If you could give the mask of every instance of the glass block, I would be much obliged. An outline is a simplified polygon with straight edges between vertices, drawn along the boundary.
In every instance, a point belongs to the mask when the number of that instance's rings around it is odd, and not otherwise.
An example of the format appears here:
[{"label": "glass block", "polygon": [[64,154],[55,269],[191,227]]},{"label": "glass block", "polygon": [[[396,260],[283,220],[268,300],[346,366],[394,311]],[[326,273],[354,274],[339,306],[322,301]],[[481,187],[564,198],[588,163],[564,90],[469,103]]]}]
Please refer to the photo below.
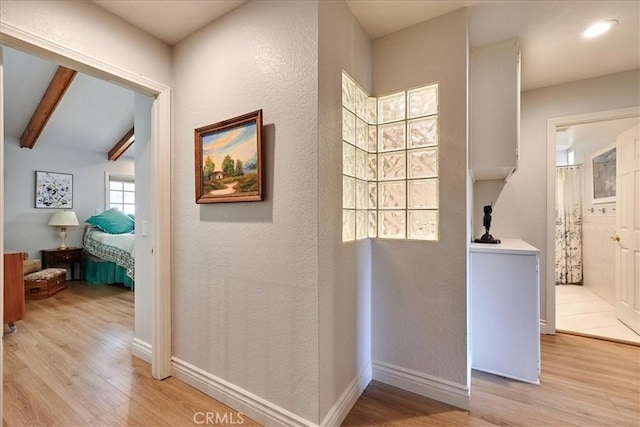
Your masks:
[{"label": "glass block", "polygon": [[351,210],[343,209],[343,220],[342,237],[342,241],[346,242],[355,240],[355,210]]},{"label": "glass block", "polygon": [[372,181],[376,181],[377,179],[377,155],[375,154],[368,154],[367,173],[367,180]]},{"label": "glass block", "polygon": [[356,210],[356,240],[366,239],[368,236],[368,211],[364,210]]},{"label": "glass block", "polygon": [[368,208],[371,209],[377,209],[377,184],[369,181],[368,186]]},{"label": "glass block", "polygon": [[348,177],[343,175],[343,208],[348,209],[355,209],[355,190],[356,192],[355,183],[355,178]]},{"label": "glass block", "polygon": [[431,117],[408,121],[408,129],[407,148],[415,148],[429,146],[433,146],[438,144],[438,129],[437,125],[438,123],[437,116]]},{"label": "glass block", "polygon": [[369,126],[368,129],[368,152],[373,153],[377,152],[377,126]]},{"label": "glass block", "polygon": [[434,178],[438,176],[438,152],[437,148],[430,148],[428,149],[414,150],[408,152],[408,161],[409,165],[408,170],[408,178]]},{"label": "glass block", "polygon": [[368,125],[362,120],[358,118],[356,120],[355,143],[356,146],[364,150],[368,150]]},{"label": "glass block", "polygon": [[358,209],[364,209],[364,210],[368,209],[368,182],[360,180],[356,180],[356,203],[355,208]]},{"label": "glass block", "polygon": [[438,211],[408,211],[408,218],[409,225],[408,230],[408,239],[428,240],[435,241],[439,240],[438,231]]},{"label": "glass block", "polygon": [[355,176],[356,164],[356,149],[354,146],[343,141],[343,175]]},{"label": "glass block", "polygon": [[343,140],[351,143],[355,145],[355,115],[351,112],[345,108],[343,108],[343,115],[342,130]]},{"label": "glass block", "polygon": [[368,153],[362,150],[356,149],[355,168],[355,174],[356,178],[360,179],[365,180],[367,179],[368,157]]},{"label": "glass block", "polygon": [[380,209],[406,209],[406,185],[404,181],[392,181],[388,182],[379,182],[379,195]]},{"label": "glass block", "polygon": [[342,76],[342,105],[351,111],[355,111],[355,91],[356,85],[350,77],[343,73]]},{"label": "glass block", "polygon": [[405,152],[394,152],[390,153],[378,154],[378,174],[379,180],[391,180],[404,179],[406,176],[406,157]]},{"label": "glass block", "polygon": [[378,98],[378,123],[381,124],[405,119],[405,92],[398,93]]},{"label": "glass block", "polygon": [[408,181],[408,209],[438,209],[439,205],[438,192],[438,179],[431,179],[429,180],[420,180]]},{"label": "glass block", "polygon": [[406,235],[406,211],[378,211],[378,237],[383,238],[389,238],[404,239]]},{"label": "glass block", "polygon": [[377,98],[373,97],[369,97],[366,102],[367,108],[367,115],[366,120],[369,124],[373,124],[373,125],[377,124]]},{"label": "glass block", "polygon": [[406,126],[404,122],[396,123],[378,126],[378,152],[391,151],[405,149],[406,133]]},{"label": "glass block", "polygon": [[363,90],[358,86],[356,84],[356,93],[355,91],[356,96],[355,101],[355,112],[357,117],[363,119],[361,120],[366,120],[367,112],[367,108],[366,104],[367,100],[367,96]]},{"label": "glass block", "polygon": [[437,114],[438,110],[438,85],[436,84],[407,91],[408,103],[408,118],[414,118],[429,115]]},{"label": "glass block", "polygon": [[377,236],[377,212],[375,211],[369,211],[368,214],[368,237],[371,238],[376,238]]}]

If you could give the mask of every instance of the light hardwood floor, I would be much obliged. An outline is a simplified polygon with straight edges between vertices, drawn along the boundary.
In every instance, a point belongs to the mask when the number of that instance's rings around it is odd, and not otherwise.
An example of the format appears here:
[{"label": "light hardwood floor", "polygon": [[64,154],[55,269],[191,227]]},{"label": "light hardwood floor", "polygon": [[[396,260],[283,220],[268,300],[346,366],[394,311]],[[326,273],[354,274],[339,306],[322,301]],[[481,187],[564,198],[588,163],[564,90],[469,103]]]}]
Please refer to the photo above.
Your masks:
[{"label": "light hardwood floor", "polygon": [[[150,365],[130,355],[133,324],[133,293],[123,288],[90,286],[81,282],[71,282],[70,288],[46,300],[28,302],[26,319],[18,323],[19,332],[4,337],[5,350],[4,383],[4,426],[81,426],[193,426],[196,412],[227,414],[230,425],[239,425],[237,413],[229,408],[173,378],[158,382],[150,377]],[[376,382],[370,384],[344,422],[344,426],[629,426],[640,426],[640,347],[568,335],[542,336],[542,374],[540,387],[478,372],[473,372],[471,408],[468,412]],[[243,415],[243,426],[258,425]]]},{"label": "light hardwood floor", "polygon": [[259,425],[245,416],[240,417],[238,413],[174,378],[158,381],[151,377],[149,364],[131,355],[130,349],[133,336],[133,292],[123,287],[89,285],[83,282],[69,282],[69,288],[47,299],[27,302],[25,319],[17,322],[18,332],[4,336],[4,426],[193,426],[209,414],[212,419],[227,420],[229,425],[236,425],[241,419],[243,426]]}]

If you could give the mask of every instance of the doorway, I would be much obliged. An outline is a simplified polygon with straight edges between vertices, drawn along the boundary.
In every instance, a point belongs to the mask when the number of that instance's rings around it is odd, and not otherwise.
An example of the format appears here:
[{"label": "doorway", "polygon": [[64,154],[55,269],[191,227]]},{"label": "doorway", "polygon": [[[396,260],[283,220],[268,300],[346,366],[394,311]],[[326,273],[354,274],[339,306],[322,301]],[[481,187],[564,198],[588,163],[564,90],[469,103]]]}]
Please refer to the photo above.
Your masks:
[{"label": "doorway", "polygon": [[[550,151],[553,155],[553,174],[548,175],[553,196],[548,199],[554,212],[549,217],[548,249],[551,254],[547,254],[550,270],[547,275],[547,296],[548,330],[550,325],[559,331],[631,343],[640,345],[640,336],[617,318],[616,307],[619,291],[616,291],[616,252],[618,247],[616,226],[619,201],[615,197],[615,157],[613,157],[613,181],[602,179],[603,167],[611,167],[611,155],[615,156],[616,137],[639,123],[637,108],[602,113],[554,119],[549,124]],[[605,180],[609,189],[602,186]]]},{"label": "doorway", "polygon": [[[170,375],[171,357],[171,299],[170,286],[171,270],[170,247],[170,175],[165,172],[170,170],[170,88],[160,83],[89,57],[72,49],[9,26],[3,26],[0,31],[4,45],[30,53],[79,71],[126,87],[152,97],[150,150],[151,160],[152,204],[150,226],[150,240],[153,251],[152,277],[148,284],[152,295],[151,304],[146,313],[149,319],[150,340],[143,349],[151,362],[152,375],[156,378],[165,378]],[[4,158],[0,156],[0,177],[4,175]],[[4,224],[4,216],[0,208],[0,222]],[[4,116],[0,102],[0,117]],[[138,309],[136,305],[136,317],[138,317]],[[4,136],[0,133],[1,143]],[[0,184],[4,184],[1,177]]]}]

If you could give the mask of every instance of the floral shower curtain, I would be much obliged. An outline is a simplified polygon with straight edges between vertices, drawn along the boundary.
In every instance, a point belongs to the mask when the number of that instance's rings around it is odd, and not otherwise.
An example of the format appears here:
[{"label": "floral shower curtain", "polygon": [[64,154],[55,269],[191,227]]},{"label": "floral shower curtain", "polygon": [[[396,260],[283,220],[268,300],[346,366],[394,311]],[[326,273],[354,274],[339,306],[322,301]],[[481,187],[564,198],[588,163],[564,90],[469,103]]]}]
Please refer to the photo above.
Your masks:
[{"label": "floral shower curtain", "polygon": [[556,167],[556,234],[555,251],[556,255],[555,266],[555,272],[556,284],[582,284],[582,170],[581,166]]}]

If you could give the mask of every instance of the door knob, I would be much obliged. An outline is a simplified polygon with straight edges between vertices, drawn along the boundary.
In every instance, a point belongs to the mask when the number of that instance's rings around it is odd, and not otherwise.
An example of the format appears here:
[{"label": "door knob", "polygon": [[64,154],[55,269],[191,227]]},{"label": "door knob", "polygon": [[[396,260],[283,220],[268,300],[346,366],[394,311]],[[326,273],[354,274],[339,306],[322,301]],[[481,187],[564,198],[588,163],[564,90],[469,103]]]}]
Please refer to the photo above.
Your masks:
[{"label": "door knob", "polygon": [[620,242],[621,239],[619,235],[617,234],[613,234],[615,235],[610,236],[611,239],[617,242]]}]

